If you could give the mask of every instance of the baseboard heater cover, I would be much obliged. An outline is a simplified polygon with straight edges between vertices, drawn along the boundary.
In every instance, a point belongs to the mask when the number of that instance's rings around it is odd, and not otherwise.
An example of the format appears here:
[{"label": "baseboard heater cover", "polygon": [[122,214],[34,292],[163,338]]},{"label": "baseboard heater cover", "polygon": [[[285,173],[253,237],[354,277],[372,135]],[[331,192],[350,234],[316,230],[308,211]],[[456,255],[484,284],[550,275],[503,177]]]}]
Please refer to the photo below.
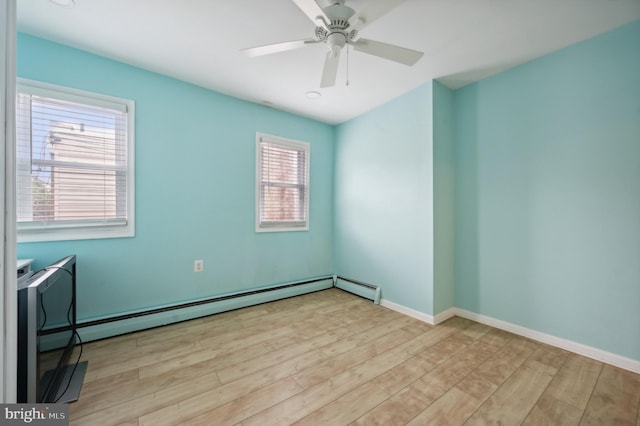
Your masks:
[{"label": "baseboard heater cover", "polygon": [[331,275],[298,282],[284,284],[224,295],[155,308],[96,319],[78,322],[77,328],[82,337],[83,341],[91,341],[183,321],[269,302],[332,288],[333,284]]},{"label": "baseboard heater cover", "polygon": [[360,281],[338,276],[334,276],[334,286],[343,290],[357,295],[372,300],[376,304],[380,304],[381,292],[380,287]]}]

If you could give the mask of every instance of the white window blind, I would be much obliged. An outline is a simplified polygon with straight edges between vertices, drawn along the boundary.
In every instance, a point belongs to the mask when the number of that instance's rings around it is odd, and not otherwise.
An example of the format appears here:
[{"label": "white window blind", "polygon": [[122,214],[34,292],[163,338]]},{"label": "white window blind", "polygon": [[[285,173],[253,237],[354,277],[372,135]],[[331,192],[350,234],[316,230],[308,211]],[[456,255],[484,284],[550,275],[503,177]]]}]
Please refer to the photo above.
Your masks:
[{"label": "white window blind", "polygon": [[309,168],[310,147],[308,143],[290,140],[262,134],[257,134],[257,194],[256,231],[260,232],[269,231],[308,230]]},{"label": "white window blind", "polygon": [[[131,103],[115,101],[99,95],[90,96],[62,88],[44,88],[40,86],[19,85],[17,104],[17,211],[18,233],[25,235],[63,233],[70,230],[87,229],[101,231],[106,234],[125,230],[125,235],[110,235],[115,236],[130,236],[130,230],[126,230],[132,219],[132,212],[130,188],[132,176],[129,160],[129,118]],[[99,238],[107,236],[98,234],[84,238]],[[60,237],[52,239],[67,239]]]}]

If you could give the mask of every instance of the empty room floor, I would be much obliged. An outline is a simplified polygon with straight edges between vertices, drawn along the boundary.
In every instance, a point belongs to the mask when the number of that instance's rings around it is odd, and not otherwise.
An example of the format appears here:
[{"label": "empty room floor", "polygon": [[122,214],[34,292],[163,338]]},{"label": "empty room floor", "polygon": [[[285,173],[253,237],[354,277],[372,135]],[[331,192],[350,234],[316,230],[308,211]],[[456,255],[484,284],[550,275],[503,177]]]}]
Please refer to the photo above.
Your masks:
[{"label": "empty room floor", "polygon": [[70,404],[71,425],[161,425],[168,424],[209,425],[348,425],[442,425],[451,424],[556,425],[621,425],[640,426],[640,375],[456,316],[434,327],[337,289],[332,289],[85,344],[82,359],[90,361],[79,401]]}]

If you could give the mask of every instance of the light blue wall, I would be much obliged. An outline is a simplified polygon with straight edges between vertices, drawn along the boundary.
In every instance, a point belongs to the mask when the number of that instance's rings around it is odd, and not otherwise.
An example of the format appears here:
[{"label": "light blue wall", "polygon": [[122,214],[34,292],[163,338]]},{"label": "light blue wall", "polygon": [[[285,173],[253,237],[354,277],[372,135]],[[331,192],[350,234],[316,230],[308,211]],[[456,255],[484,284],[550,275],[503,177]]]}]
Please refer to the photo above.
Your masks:
[{"label": "light blue wall", "polygon": [[[20,257],[37,257],[39,267],[68,253],[78,253],[80,318],[96,317],[333,273],[382,286],[382,298],[433,316],[452,305],[639,360],[640,358],[640,179],[640,23],[635,23],[453,92],[434,82],[427,84],[349,122],[333,127],[239,100],[86,53],[24,35],[19,36],[18,63],[20,76],[131,99],[137,102],[137,238],[18,245]],[[311,184],[311,229],[308,233],[260,234],[254,233],[254,134],[258,131],[309,141],[312,145]],[[193,274],[193,259],[205,259],[205,273]]]},{"label": "light blue wall", "polygon": [[384,299],[430,315],[433,313],[433,198],[432,151],[432,84],[431,82],[336,128],[335,169],[335,225],[334,238],[335,268],[338,275],[381,286]]},{"label": "light blue wall", "polygon": [[[18,41],[18,76],[134,100],[136,104],[136,238],[18,244],[19,257],[36,258],[36,268],[71,253],[78,255],[78,314],[80,319],[94,318],[269,285],[332,274],[333,150],[333,127],[324,124],[243,101],[176,80],[20,33]],[[254,229],[255,179],[255,135],[257,131],[311,142],[310,230],[306,232],[256,233]],[[193,259],[204,259],[204,273],[193,273]]]},{"label": "light blue wall", "polygon": [[433,208],[434,224],[434,314],[440,313],[454,306],[454,259],[455,205],[455,160],[454,137],[453,91],[434,80],[433,85],[433,178],[434,204]]},{"label": "light blue wall", "polygon": [[640,354],[640,21],[626,26],[466,87],[455,93],[456,184],[455,303],[458,307],[639,360]]}]

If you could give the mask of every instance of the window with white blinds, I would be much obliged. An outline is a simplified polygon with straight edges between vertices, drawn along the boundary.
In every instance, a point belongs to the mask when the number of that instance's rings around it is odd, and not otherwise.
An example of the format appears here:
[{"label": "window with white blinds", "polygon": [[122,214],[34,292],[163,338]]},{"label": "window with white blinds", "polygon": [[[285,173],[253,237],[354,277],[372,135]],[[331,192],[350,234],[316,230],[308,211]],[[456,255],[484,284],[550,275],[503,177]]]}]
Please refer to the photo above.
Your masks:
[{"label": "window with white blinds", "polygon": [[309,214],[309,177],[310,145],[305,142],[295,141],[258,133],[256,137],[257,166],[256,207],[256,232],[309,230],[308,218]]},{"label": "window with white blinds", "polygon": [[16,194],[18,241],[37,241],[120,237],[133,236],[133,102],[42,83],[21,80],[18,85],[17,104]]}]

